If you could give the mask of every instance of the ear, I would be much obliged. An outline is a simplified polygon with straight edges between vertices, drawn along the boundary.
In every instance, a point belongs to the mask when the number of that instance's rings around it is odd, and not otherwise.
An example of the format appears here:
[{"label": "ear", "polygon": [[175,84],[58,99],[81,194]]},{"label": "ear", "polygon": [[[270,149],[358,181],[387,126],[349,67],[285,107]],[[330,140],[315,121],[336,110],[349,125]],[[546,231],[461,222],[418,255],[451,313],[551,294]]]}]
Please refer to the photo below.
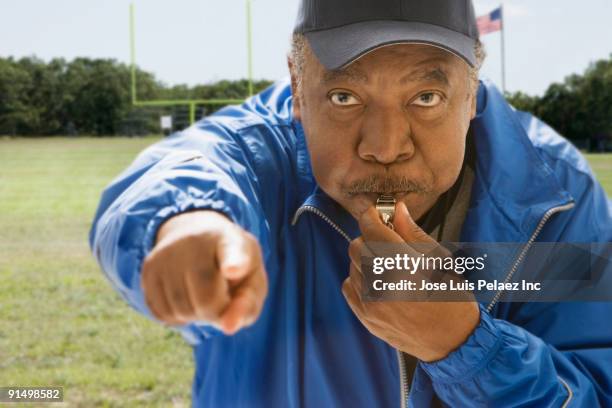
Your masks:
[{"label": "ear", "polygon": [[478,82],[470,96],[470,120],[474,119],[476,115],[477,109],[477,98],[479,85],[480,83]]},{"label": "ear", "polygon": [[287,62],[290,74],[291,80],[291,89],[293,98],[292,103],[292,110],[294,119],[301,121],[301,99],[299,93],[297,84],[298,82],[297,74],[291,58],[288,55]]}]

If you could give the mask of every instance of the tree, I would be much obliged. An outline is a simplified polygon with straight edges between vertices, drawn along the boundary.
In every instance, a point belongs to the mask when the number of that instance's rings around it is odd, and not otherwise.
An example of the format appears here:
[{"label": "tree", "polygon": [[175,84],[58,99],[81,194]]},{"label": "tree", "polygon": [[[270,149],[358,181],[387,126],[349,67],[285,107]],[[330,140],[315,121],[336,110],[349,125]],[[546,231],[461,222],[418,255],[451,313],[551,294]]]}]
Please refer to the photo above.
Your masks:
[{"label": "tree", "polygon": [[561,83],[554,83],[549,86],[542,97],[530,96],[520,92],[508,95],[506,99],[518,109],[528,111],[539,117],[553,127],[561,134],[570,139],[591,139],[599,137],[612,137],[612,53],[607,60],[596,61],[590,65],[583,75],[574,74],[569,76]]},{"label": "tree", "polygon": [[7,59],[0,59],[0,133],[15,135],[20,134],[27,128],[28,124],[36,120],[32,111],[29,106],[28,93],[31,88],[31,78],[29,73],[21,68],[12,58]]}]

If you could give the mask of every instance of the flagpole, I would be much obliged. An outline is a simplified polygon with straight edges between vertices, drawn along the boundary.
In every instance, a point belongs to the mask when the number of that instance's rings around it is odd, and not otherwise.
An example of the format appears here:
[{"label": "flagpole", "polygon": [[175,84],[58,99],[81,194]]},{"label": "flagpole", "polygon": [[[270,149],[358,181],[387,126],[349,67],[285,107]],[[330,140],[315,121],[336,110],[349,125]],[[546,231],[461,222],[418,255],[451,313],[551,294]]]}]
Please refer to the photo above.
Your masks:
[{"label": "flagpole", "polygon": [[505,34],[504,36],[505,28],[505,21],[503,9],[503,2],[500,7],[501,21],[501,60],[502,82],[502,90],[505,94],[506,90],[506,83],[505,62]]}]

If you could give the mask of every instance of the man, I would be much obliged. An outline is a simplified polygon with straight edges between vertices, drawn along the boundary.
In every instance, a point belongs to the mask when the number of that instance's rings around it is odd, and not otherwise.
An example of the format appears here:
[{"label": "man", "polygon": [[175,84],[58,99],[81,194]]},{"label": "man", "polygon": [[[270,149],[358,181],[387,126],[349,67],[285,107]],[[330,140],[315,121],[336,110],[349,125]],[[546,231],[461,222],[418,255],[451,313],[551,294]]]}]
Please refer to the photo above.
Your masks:
[{"label": "man", "polygon": [[[498,297],[483,305],[470,298],[462,302],[366,302],[362,300],[360,254],[370,241],[401,243],[448,241],[483,242],[524,242],[526,252],[534,242],[607,242],[612,238],[610,204],[579,153],[551,129],[530,116],[513,110],[492,84],[476,80],[483,56],[470,0],[408,0],[360,2],[345,0],[302,0],[289,60],[291,83],[281,82],[238,106],[230,107],[147,149],[104,193],[91,233],[91,248],[114,287],[140,312],[180,329],[193,346],[196,365],[192,402],[197,406],[418,406],[610,406],[612,402],[612,325],[602,323],[612,312],[610,303],[500,303]],[[383,224],[373,206],[381,193],[397,199],[393,231]],[[510,279],[525,254],[500,267],[499,280]]]}]

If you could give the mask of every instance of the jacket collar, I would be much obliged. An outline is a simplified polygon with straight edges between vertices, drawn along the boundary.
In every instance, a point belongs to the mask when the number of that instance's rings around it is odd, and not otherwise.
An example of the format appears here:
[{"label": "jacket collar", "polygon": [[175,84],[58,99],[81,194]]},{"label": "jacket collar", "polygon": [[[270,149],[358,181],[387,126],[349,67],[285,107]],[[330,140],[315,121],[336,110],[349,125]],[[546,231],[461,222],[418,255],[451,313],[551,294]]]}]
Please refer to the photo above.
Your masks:
[{"label": "jacket collar", "polygon": [[[476,172],[470,205],[461,236],[462,241],[476,241],[519,242],[528,240],[549,209],[572,202],[573,198],[561,187],[552,170],[542,159],[531,142],[527,133],[518,120],[513,109],[495,87],[489,81],[481,81],[477,101],[477,114],[470,124],[476,148]],[[294,224],[302,213],[299,208],[313,207],[322,212],[352,239],[360,235],[356,220],[345,210],[318,187],[314,181],[303,130],[299,122],[293,120],[292,124],[298,140],[297,149],[298,173],[301,179],[300,197],[305,197],[295,214]],[[490,228],[492,222],[496,228]]]}]

